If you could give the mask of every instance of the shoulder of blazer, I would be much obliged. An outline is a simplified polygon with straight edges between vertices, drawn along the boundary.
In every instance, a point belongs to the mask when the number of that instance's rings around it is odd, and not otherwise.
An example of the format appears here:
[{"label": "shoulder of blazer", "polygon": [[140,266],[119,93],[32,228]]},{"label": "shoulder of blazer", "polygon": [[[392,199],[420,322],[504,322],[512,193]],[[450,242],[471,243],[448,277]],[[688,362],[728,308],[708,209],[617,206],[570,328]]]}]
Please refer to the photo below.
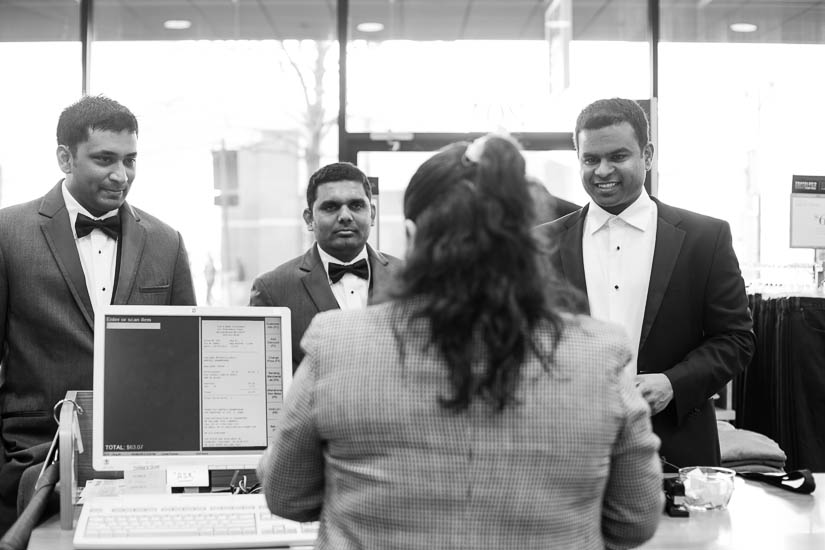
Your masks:
[{"label": "shoulder of blazer", "polygon": [[401,265],[402,261],[394,256],[377,251],[368,244],[367,245],[367,250],[368,258],[385,266],[393,268]]},{"label": "shoulder of blazer", "polygon": [[658,212],[658,217],[671,225],[688,231],[697,229],[704,230],[711,229],[715,232],[721,226],[728,223],[724,220],[692,211],[672,206],[662,202],[654,197],[651,197],[657,206]]}]

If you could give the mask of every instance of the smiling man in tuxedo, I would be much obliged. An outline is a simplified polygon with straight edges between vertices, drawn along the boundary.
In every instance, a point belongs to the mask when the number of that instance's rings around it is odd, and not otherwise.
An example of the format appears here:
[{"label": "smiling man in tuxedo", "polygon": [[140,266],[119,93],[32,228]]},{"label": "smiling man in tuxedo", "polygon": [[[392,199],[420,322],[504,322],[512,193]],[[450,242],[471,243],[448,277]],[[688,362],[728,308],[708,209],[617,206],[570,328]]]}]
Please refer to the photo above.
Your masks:
[{"label": "smiling man in tuxedo", "polygon": [[748,365],[756,346],[745,287],[733,247],[730,227],[725,221],[670,206],[649,195],[644,187],[646,172],[651,169],[654,150],[645,113],[634,100],[616,98],[599,100],[586,107],[577,118],[574,140],[579,160],[582,185],[592,200],[582,209],[538,228],[556,245],[550,257],[560,275],[587,294],[591,316],[621,324],[629,335],[634,355],[629,367],[636,375],[636,385],[650,406],[654,431],[661,439],[660,455],[669,463],[680,467],[696,465],[720,465],[720,451],[712,396]]},{"label": "smiling man in tuxedo", "polygon": [[253,306],[274,306],[289,307],[291,311],[293,369],[297,369],[304,355],[300,347],[300,340],[316,313],[333,309],[358,309],[386,298],[394,270],[400,266],[400,259],[375,251],[367,242],[376,213],[367,176],[352,163],[340,162],[322,167],[311,176],[307,188],[307,208],[302,212],[308,231],[314,232],[316,242],[307,252],[256,278],[252,286],[249,304]]},{"label": "smiling man in tuxedo", "polygon": [[94,316],[105,304],[195,305],[195,298],[186,250],[179,233],[159,220],[125,202],[136,173],[138,121],[126,107],[104,96],[85,97],[65,109],[58,119],[56,160],[64,176],[44,197],[0,210],[0,398],[2,458],[0,465],[0,532],[4,532],[15,518],[18,486],[22,470],[44,459],[45,449],[57,429],[52,410],[67,390],[92,390]]}]

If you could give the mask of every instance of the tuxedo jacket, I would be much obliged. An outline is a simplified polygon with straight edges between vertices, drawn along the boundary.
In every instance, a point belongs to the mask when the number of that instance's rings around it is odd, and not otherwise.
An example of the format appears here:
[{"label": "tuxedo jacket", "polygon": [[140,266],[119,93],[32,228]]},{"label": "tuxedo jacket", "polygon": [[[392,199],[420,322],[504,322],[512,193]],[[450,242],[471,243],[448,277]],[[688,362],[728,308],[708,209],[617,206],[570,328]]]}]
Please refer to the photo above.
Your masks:
[{"label": "tuxedo jacket", "polygon": [[[51,409],[67,390],[91,390],[93,375],[93,339],[94,313],[62,192],[62,181],[40,199],[0,210],[0,355],[2,378],[0,389],[0,438],[4,447],[4,462],[0,468],[0,499],[14,498],[22,464],[19,454],[34,445],[51,439],[56,428]],[[120,208],[122,235],[118,244],[119,261],[118,278],[113,298],[113,304],[195,305],[195,297],[186,250],[179,233],[157,219],[125,203]]]},{"label": "tuxedo jacket", "polygon": [[[639,373],[665,373],[674,391],[672,402],[652,419],[654,430],[662,441],[661,456],[676,466],[719,465],[720,457],[714,407],[710,398],[748,365],[755,349],[755,340],[745,287],[733,248],[730,230],[727,222],[667,205],[653,198],[658,208],[656,241],[640,339],[637,366]],[[551,257],[559,275],[586,293],[582,246],[584,222],[588,206],[580,210],[536,229],[548,238],[554,247]]]},{"label": "tuxedo jacket", "polygon": [[[258,276],[254,281],[251,289],[249,305],[287,307],[291,309],[293,371],[299,366],[304,354],[300,344],[302,336],[315,315],[320,312],[340,308],[338,303],[331,289],[328,277],[315,243],[306,253],[287,262],[270,271]],[[401,261],[393,256],[380,253],[367,244],[367,252],[371,276],[368,304],[374,304],[384,300],[391,285],[394,272],[401,266]]]},{"label": "tuxedo jacket", "polygon": [[[662,514],[661,469],[648,409],[624,367],[631,352],[619,327],[583,316],[564,316],[564,330],[548,368],[529,350],[520,369],[514,404],[498,412],[478,398],[463,412],[442,408],[441,399],[452,393],[448,368],[437,346],[431,345],[428,320],[414,315],[423,303],[411,309],[392,302],[361,310],[325,312],[316,316],[304,337],[306,356],[295,377],[279,419],[279,432],[258,467],[269,508],[280,516],[301,521],[321,519],[317,550],[351,548],[457,548],[606,549],[635,547],[651,537]],[[533,336],[538,348],[548,350],[555,340],[548,322],[537,326]],[[487,356],[478,341],[477,356]]]}]

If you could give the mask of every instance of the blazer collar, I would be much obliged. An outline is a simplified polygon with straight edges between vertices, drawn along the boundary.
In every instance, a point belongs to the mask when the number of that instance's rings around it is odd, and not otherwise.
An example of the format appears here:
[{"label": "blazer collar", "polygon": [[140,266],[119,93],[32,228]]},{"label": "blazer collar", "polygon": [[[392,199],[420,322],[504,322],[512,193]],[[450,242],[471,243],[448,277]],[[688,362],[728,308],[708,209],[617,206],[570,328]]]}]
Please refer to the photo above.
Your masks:
[{"label": "blazer collar", "polygon": [[639,350],[643,349],[647,337],[652,326],[655,321],[670,281],[685,238],[686,232],[678,226],[681,224],[681,217],[676,209],[668,205],[662,203],[657,199],[652,197],[657,206],[657,229],[651,273],[639,345]]},{"label": "blazer collar", "polygon": [[562,219],[563,229],[558,236],[561,261],[562,277],[586,294],[586,281],[583,262],[582,241],[585,218],[590,204],[586,204],[582,209]]},{"label": "blazer collar", "polygon": [[140,217],[138,212],[128,204],[124,202],[120,209],[122,235],[119,245],[119,262],[118,279],[113,304],[125,304],[133,289],[137,277],[138,267],[146,242],[146,230],[140,222]]},{"label": "blazer collar", "polygon": [[85,277],[77,250],[74,237],[70,227],[69,217],[62,194],[62,180],[44,196],[40,206],[39,213],[41,217],[41,230],[57,264],[58,268],[66,282],[71,294],[89,327],[93,330],[94,326],[94,312],[88,292]]}]

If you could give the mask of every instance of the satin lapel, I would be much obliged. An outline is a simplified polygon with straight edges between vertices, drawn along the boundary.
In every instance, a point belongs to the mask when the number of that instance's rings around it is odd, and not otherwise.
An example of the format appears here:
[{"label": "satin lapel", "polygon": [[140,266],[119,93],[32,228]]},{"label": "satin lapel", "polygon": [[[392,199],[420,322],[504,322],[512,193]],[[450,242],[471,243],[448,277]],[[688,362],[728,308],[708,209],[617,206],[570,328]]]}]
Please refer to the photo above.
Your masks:
[{"label": "satin lapel", "polygon": [[640,338],[639,349],[643,349],[647,337],[656,318],[664,296],[671,279],[685,236],[685,232],[677,227],[680,219],[678,215],[668,207],[656,201],[658,209],[656,240],[643,322]]},{"label": "satin lapel", "polygon": [[569,224],[563,232],[559,234],[559,243],[561,262],[563,273],[560,274],[570,283],[581,290],[586,293],[586,282],[583,261],[582,241],[584,221],[588,206],[586,205],[578,215],[571,219]]},{"label": "satin lapel", "polygon": [[122,235],[122,242],[120,248],[120,265],[118,282],[113,304],[126,304],[135,283],[139,264],[144,249],[146,238],[146,230],[139,222],[139,215],[127,203],[120,208]]},{"label": "satin lapel", "polygon": [[306,290],[319,312],[340,308],[333,294],[329,283],[329,279],[324,269],[323,263],[316,249],[317,245],[313,245],[311,249],[307,252],[301,265],[300,269],[305,272],[301,280]]},{"label": "satin lapel", "polygon": [[73,234],[71,231],[69,217],[62,196],[61,184],[59,184],[44,197],[39,214],[45,217],[41,227],[46,241],[54,257],[58,267],[68,286],[71,294],[77,304],[90,328],[94,329],[94,312],[87,289],[85,278]]}]

